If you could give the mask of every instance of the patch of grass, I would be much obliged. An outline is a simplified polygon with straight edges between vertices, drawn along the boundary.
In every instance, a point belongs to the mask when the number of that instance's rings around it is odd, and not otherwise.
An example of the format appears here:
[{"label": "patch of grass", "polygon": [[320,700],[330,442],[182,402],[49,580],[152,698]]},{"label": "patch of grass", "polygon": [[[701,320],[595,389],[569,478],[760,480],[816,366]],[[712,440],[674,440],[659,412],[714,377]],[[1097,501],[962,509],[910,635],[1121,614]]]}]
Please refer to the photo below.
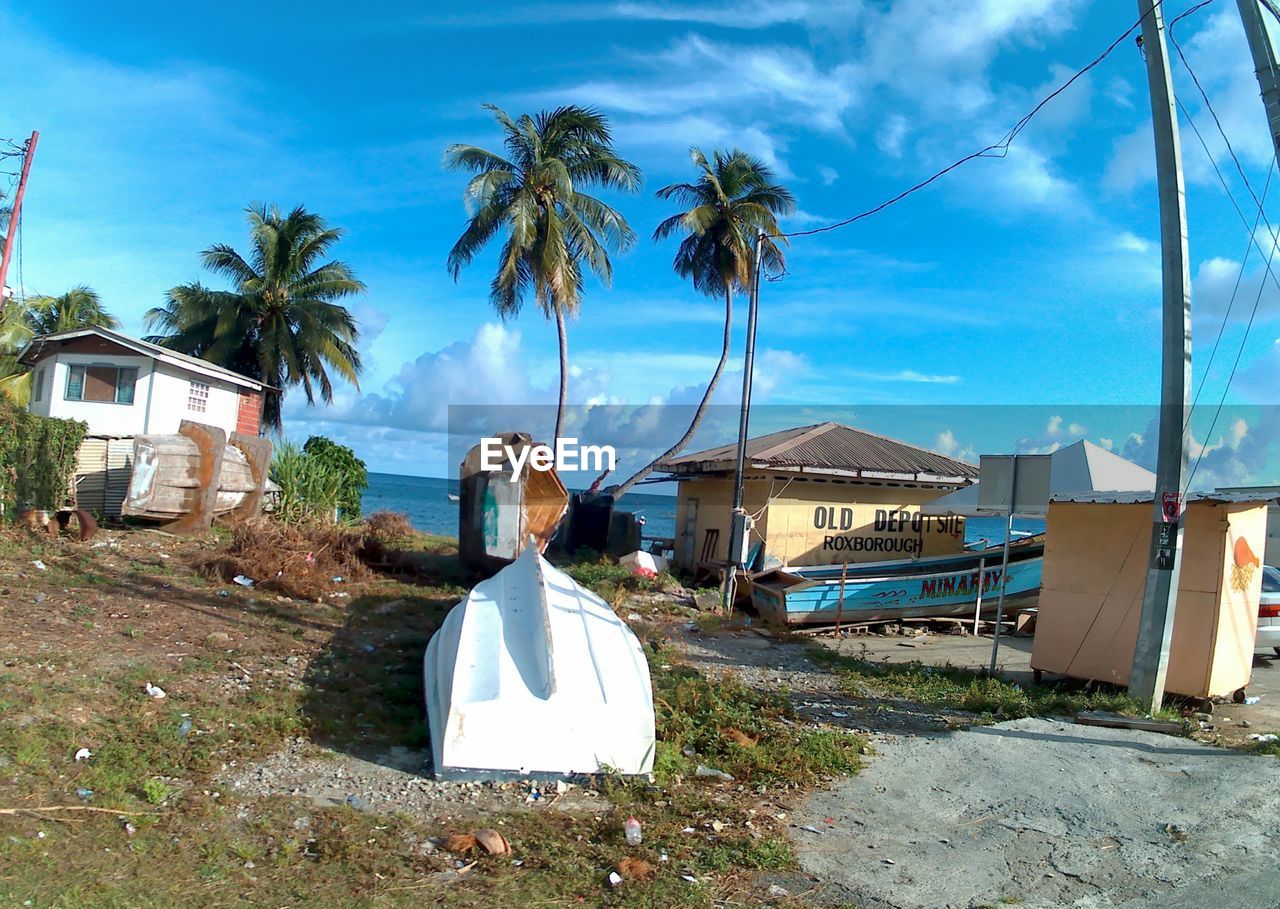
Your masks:
[{"label": "patch of grass", "polygon": [[[1142,705],[1122,690],[1106,685],[1022,685],[967,669],[950,666],[931,666],[916,662],[899,664],[875,663],[838,653],[826,647],[814,645],[811,655],[814,661],[838,673],[843,687],[851,695],[899,698],[935,707],[967,711],[991,720],[1006,720],[1034,716],[1069,715],[1096,710],[1131,716],[1144,716]],[[1176,711],[1168,709],[1158,712],[1161,719],[1180,719]]]},{"label": "patch of grass", "polygon": [[[793,720],[791,701],[784,692],[763,693],[732,678],[713,682],[691,668],[658,657],[653,670],[658,737],[655,772],[660,783],[681,776],[692,777],[700,763],[730,774],[738,781],[757,786],[810,787],[825,779],[856,772],[865,749],[864,739],[839,729],[819,729]],[[686,755],[687,748],[695,752],[693,758]]]},{"label": "patch of grass", "polygon": [[637,573],[629,567],[621,565],[610,557],[599,554],[585,546],[577,552],[572,561],[559,566],[577,582],[591,589],[607,601],[611,602],[621,594],[627,592],[660,591],[675,589],[681,585],[670,573]]}]

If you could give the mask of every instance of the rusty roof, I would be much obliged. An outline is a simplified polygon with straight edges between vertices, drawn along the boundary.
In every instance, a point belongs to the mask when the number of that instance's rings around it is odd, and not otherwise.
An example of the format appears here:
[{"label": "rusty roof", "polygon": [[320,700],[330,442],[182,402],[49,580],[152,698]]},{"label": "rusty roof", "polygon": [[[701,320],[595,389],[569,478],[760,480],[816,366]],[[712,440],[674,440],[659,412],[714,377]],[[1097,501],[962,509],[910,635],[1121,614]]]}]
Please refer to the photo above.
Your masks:
[{"label": "rusty roof", "polygon": [[[747,440],[747,467],[796,470],[803,473],[831,474],[878,479],[922,480],[943,478],[964,480],[977,479],[979,467],[920,447],[834,422],[827,422],[776,432]],[[736,443],[665,460],[658,468],[673,474],[720,473],[733,469],[736,456]]]}]

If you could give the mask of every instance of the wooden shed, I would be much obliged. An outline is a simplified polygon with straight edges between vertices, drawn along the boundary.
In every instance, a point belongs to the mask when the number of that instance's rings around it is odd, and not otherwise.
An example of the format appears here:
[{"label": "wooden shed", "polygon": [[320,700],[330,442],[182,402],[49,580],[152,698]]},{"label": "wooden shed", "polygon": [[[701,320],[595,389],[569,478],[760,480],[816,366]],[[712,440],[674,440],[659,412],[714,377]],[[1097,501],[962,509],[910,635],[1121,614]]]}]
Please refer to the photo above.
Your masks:
[{"label": "wooden shed", "polygon": [[[753,544],[762,544],[761,564],[814,565],[869,562],[948,554],[964,550],[964,518],[955,516],[933,517],[921,513],[920,505],[977,480],[978,467],[942,454],[829,421],[761,436],[748,441],[743,506],[754,518]],[[728,445],[664,461],[660,468],[678,481],[675,553],[676,567],[686,571],[725,561],[727,555],[736,445]]]},{"label": "wooden shed", "polygon": [[[1031,662],[1033,670],[1127,686],[1136,643],[1151,542],[1152,493],[1111,493],[1049,503],[1042,582]],[[1246,687],[1250,678],[1262,575],[1260,555],[1264,549],[1267,501],[1253,497],[1209,494],[1191,497],[1185,512],[1181,569],[1166,684],[1168,692],[1199,698],[1229,695]]]}]

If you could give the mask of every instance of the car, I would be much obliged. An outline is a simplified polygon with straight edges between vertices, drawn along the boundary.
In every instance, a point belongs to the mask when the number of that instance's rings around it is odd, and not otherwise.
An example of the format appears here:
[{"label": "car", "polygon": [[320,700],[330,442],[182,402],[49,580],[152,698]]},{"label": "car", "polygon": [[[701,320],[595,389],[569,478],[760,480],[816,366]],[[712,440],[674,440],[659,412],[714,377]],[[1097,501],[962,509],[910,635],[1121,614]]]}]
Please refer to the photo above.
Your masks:
[{"label": "car", "polygon": [[1262,590],[1260,598],[1257,636],[1255,640],[1255,651],[1273,651],[1276,655],[1280,655],[1280,568],[1263,565]]}]

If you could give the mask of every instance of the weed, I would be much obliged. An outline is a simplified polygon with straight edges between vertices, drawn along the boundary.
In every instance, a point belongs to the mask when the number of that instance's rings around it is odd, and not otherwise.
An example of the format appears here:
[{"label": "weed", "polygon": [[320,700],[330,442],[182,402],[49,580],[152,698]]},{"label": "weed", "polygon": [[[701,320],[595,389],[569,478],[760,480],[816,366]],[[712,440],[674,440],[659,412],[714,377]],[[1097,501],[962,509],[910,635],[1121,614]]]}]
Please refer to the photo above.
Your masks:
[{"label": "weed", "polygon": [[169,799],[176,791],[171,785],[157,778],[147,778],[142,785],[142,792],[147,802],[152,805],[160,805]]}]

